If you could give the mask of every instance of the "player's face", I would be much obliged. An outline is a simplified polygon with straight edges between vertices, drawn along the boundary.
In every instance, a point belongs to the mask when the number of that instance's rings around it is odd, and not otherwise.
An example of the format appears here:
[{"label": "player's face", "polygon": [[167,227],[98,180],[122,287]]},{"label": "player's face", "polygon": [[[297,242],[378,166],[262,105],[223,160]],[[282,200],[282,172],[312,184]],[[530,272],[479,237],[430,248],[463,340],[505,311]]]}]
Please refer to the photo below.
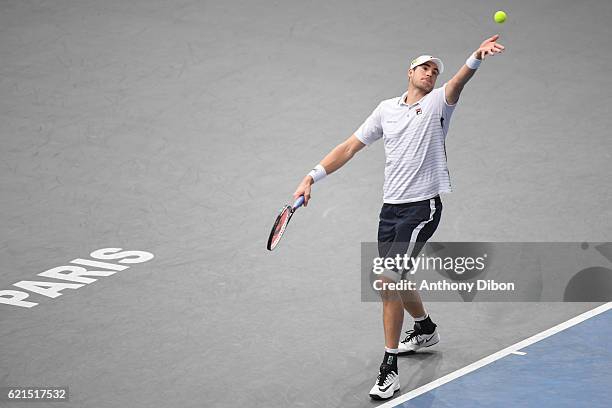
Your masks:
[{"label": "player's face", "polygon": [[429,61],[416,67],[408,72],[410,84],[415,87],[422,90],[427,93],[433,90],[439,71],[435,63]]}]

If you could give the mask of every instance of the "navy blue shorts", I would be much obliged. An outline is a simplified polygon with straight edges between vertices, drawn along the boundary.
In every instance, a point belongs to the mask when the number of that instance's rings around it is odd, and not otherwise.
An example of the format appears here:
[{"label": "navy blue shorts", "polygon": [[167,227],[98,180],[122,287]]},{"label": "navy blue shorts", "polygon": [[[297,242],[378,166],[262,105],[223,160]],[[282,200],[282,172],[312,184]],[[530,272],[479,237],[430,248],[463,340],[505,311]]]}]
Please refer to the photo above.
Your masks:
[{"label": "navy blue shorts", "polygon": [[[378,249],[380,257],[390,257],[403,256],[408,253],[410,257],[417,257],[424,245],[431,237],[437,228],[441,217],[442,205],[440,197],[436,197],[421,201],[402,204],[383,204],[380,214],[378,233]],[[408,271],[403,271],[403,275]]]}]

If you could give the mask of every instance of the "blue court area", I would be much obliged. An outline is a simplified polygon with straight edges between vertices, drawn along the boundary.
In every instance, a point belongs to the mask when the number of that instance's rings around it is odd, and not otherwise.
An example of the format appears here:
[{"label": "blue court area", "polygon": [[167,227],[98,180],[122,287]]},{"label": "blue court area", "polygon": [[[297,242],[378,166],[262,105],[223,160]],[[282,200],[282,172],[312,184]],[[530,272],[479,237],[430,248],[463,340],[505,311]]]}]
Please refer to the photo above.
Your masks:
[{"label": "blue court area", "polygon": [[396,406],[397,408],[478,407],[608,407],[612,406],[612,309],[522,349],[527,355],[511,354],[486,366]]}]

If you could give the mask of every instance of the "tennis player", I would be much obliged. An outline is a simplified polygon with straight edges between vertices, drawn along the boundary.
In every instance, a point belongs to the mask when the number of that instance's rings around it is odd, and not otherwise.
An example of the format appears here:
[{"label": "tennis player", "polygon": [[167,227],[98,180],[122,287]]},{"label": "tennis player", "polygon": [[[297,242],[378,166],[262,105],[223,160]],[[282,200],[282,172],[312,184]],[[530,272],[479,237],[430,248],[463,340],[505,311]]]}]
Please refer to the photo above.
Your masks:
[{"label": "tennis player", "polygon": [[[499,34],[485,40],[453,77],[441,87],[435,89],[436,79],[444,70],[442,60],[429,55],[422,55],[413,60],[409,66],[407,91],[401,96],[382,101],[353,135],[333,149],[301,182],[294,193],[294,198],[304,195],[306,206],[311,198],[311,185],[343,166],[361,149],[379,139],[383,138],[386,158],[382,208],[379,216],[378,241],[379,255],[393,257],[397,254],[417,257],[425,242],[435,233],[443,210],[439,194],[452,192],[447,165],[445,143],[451,117],[464,87],[486,57],[503,52],[504,46],[497,42]],[[438,343],[440,339],[436,325],[426,311],[417,291],[381,291],[385,345],[385,353],[375,384],[369,393],[372,399],[389,399],[400,389],[397,361],[398,354],[412,352]],[[414,319],[413,329],[406,332],[404,340],[400,342],[405,309]],[[385,271],[382,279],[386,282],[398,282],[406,271]]]}]

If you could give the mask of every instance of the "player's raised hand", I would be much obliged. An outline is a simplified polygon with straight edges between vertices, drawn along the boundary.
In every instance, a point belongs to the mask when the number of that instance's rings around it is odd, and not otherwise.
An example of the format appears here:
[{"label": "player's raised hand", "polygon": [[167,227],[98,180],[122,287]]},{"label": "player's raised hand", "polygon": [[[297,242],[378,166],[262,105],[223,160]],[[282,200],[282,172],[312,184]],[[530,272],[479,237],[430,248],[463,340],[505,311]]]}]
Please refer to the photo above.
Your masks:
[{"label": "player's raised hand", "polygon": [[496,42],[499,38],[499,34],[497,34],[483,41],[478,49],[474,53],[475,58],[479,59],[484,60],[486,56],[490,55],[492,56],[496,54],[502,53],[505,49],[503,45]]}]

